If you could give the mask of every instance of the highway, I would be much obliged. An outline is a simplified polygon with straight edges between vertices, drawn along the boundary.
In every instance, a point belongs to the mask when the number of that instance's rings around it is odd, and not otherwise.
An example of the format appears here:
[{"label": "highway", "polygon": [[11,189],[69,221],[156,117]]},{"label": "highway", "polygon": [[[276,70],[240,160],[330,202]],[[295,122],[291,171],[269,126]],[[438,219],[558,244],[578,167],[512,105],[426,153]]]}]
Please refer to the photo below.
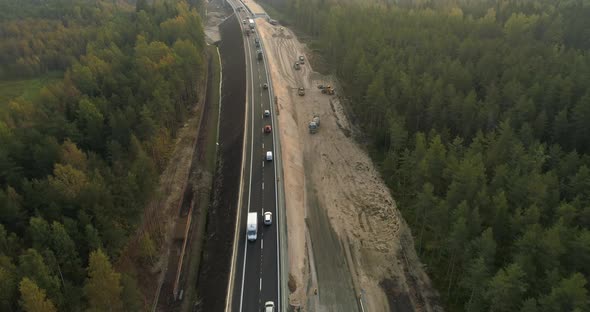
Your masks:
[{"label": "highway", "polygon": [[[238,227],[237,244],[235,268],[233,272],[233,285],[231,311],[249,312],[262,311],[265,301],[272,301],[276,304],[275,311],[281,311],[280,294],[280,277],[279,262],[280,258],[279,235],[277,224],[276,174],[275,161],[265,161],[265,155],[267,151],[272,151],[274,159],[276,156],[274,143],[275,127],[274,109],[271,105],[271,88],[267,89],[262,88],[264,83],[270,84],[265,68],[264,60],[257,60],[257,50],[262,49],[256,47],[254,40],[258,36],[255,32],[246,37],[244,29],[249,28],[249,24],[242,24],[242,20],[247,19],[250,15],[246,9],[236,12],[242,28],[246,60],[246,113],[245,144],[243,162],[245,169],[243,177],[242,198],[238,213],[240,222]],[[256,212],[258,216],[258,236],[256,240],[251,242],[246,240],[246,230],[247,216],[248,212]],[[273,225],[264,225],[262,216],[265,211],[273,212]],[[272,128],[271,133],[265,133],[263,128],[269,124]],[[243,6],[238,0],[231,3],[234,8]],[[271,110],[271,117],[265,117],[263,110]]]}]

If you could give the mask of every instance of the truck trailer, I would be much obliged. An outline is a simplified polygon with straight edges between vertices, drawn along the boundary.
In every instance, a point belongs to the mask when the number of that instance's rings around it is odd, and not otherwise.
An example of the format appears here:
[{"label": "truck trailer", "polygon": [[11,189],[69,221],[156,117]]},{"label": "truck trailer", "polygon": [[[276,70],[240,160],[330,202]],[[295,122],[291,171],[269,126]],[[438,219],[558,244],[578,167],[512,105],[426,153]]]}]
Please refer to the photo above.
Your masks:
[{"label": "truck trailer", "polygon": [[255,241],[257,238],[257,213],[255,212],[250,212],[249,214],[248,212],[247,225],[247,239],[250,241]]}]

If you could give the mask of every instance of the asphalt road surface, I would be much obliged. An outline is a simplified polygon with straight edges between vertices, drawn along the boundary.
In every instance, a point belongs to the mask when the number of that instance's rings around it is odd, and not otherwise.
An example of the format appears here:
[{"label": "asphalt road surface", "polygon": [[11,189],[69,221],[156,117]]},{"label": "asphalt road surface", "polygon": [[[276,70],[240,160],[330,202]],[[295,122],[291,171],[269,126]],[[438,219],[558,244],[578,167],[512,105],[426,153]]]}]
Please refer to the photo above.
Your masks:
[{"label": "asphalt road surface", "polygon": [[[273,141],[275,130],[272,117],[264,117],[264,110],[270,110],[273,115],[275,110],[271,106],[269,89],[264,89],[263,84],[269,82],[265,69],[264,60],[258,60],[256,51],[263,48],[256,47],[254,39],[258,38],[255,32],[248,36],[244,35],[244,29],[250,26],[246,24],[241,24],[245,42],[247,91],[246,92],[246,131],[245,168],[242,207],[239,207],[240,218],[238,251],[234,281],[232,311],[249,312],[262,311],[266,301],[273,301],[276,307],[276,311],[280,311],[279,294],[280,289],[279,264],[278,228],[276,223],[277,217],[276,182],[274,161],[265,161],[266,151],[271,151],[276,158]],[[258,232],[256,241],[247,241],[246,236],[247,213],[255,211],[258,215]],[[272,225],[263,225],[263,212],[272,211],[273,219]],[[236,12],[240,21],[247,19],[250,13],[246,10]],[[263,128],[269,124],[272,128],[271,133],[265,133]],[[238,1],[234,1],[232,5],[236,7],[242,6]]]}]

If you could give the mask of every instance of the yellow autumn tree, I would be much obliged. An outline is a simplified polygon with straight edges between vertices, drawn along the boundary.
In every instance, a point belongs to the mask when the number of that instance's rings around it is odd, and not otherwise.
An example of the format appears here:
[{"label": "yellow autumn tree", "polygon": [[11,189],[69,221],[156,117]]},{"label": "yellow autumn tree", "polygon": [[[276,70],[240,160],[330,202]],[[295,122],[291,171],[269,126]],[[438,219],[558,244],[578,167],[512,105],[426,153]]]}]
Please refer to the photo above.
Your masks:
[{"label": "yellow autumn tree", "polygon": [[88,272],[88,276],[84,288],[84,292],[89,304],[89,311],[123,311],[123,304],[121,299],[122,287],[120,282],[122,274],[115,272],[108,258],[100,248],[90,254]]},{"label": "yellow autumn tree", "polygon": [[21,295],[21,306],[25,312],[56,312],[57,310],[55,306],[51,300],[46,298],[45,290],[41,289],[37,286],[35,282],[26,277],[20,282],[19,288]]}]

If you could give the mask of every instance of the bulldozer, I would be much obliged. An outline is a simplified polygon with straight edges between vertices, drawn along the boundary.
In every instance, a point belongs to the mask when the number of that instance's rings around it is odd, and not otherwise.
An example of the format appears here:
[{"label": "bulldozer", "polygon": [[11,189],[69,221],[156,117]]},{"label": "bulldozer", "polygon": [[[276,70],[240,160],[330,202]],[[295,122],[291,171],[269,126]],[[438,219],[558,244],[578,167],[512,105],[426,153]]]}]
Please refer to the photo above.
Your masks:
[{"label": "bulldozer", "polygon": [[328,86],[324,86],[321,88],[321,92],[324,94],[330,95],[334,95],[335,93],[335,89],[333,89],[331,85],[326,85]]}]

